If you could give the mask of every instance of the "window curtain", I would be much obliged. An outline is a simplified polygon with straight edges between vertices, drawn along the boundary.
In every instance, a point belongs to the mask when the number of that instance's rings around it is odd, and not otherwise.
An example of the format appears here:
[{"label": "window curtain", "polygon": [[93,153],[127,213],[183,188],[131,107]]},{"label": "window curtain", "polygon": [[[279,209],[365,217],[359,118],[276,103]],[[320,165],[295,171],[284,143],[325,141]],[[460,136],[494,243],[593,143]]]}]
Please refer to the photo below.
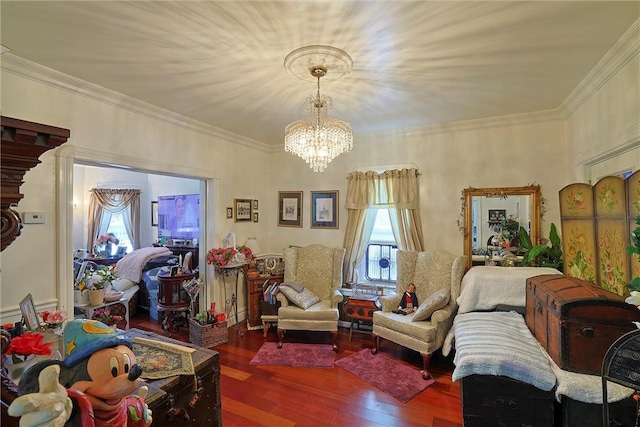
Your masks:
[{"label": "window curtain", "polygon": [[87,248],[93,248],[97,237],[107,231],[112,214],[121,213],[127,233],[129,239],[132,243],[134,249],[139,248],[140,234],[140,190],[134,189],[92,189],[91,191],[89,207],[88,236]]},{"label": "window curtain", "polygon": [[371,171],[365,172],[351,172],[347,177],[348,182],[345,206],[347,210],[347,223],[344,242],[346,253],[343,269],[346,281],[354,281],[355,267],[361,260],[365,253],[374,224],[375,216],[375,209],[388,209],[392,226],[392,230],[399,249],[423,251],[424,245],[419,210],[418,171],[413,169],[391,170],[380,173]]}]

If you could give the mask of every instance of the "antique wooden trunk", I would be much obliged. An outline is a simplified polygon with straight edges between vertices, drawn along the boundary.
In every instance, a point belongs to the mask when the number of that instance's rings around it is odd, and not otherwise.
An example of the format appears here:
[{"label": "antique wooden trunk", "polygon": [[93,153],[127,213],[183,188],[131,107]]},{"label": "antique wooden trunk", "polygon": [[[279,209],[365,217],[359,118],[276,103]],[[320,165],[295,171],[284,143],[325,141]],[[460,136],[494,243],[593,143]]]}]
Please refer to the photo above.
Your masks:
[{"label": "antique wooden trunk", "polygon": [[541,275],[527,279],[526,288],[526,324],[538,341],[562,370],[595,375],[600,375],[604,355],[611,344],[622,335],[636,328],[632,321],[640,321],[640,311],[634,306],[626,303],[622,297],[582,280],[562,275]]},{"label": "antique wooden trunk", "polygon": [[479,375],[471,375],[461,379],[461,388],[463,421],[465,427],[512,427],[516,426],[549,427],[554,426],[554,392],[541,390],[532,385],[503,376]]},{"label": "antique wooden trunk", "polygon": [[199,427],[222,426],[221,407],[219,354],[215,351],[178,341],[156,334],[136,329],[131,329],[126,333],[131,336],[157,340],[184,346],[191,346],[197,349],[192,354],[195,371],[195,376],[185,375],[179,375],[157,380],[147,381],[150,389],[146,401],[153,413],[153,427],[181,426],[185,425]]},{"label": "antique wooden trunk", "polygon": [[[561,402],[556,402],[556,421],[555,426],[564,427],[603,427],[603,405],[586,403],[562,396]],[[621,427],[623,426],[632,427],[636,425],[637,408],[636,403],[633,398],[630,397],[614,403],[609,403],[609,425]]]}]

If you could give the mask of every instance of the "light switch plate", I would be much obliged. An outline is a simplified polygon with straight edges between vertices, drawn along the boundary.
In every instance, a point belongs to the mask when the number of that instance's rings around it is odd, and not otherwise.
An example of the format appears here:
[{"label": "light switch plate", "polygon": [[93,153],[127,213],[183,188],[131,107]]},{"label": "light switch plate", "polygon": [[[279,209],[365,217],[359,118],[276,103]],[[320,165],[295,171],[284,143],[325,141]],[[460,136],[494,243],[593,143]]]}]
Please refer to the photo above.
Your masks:
[{"label": "light switch plate", "polygon": [[45,217],[44,212],[24,212],[23,215],[23,223],[26,224],[44,224],[45,222]]}]

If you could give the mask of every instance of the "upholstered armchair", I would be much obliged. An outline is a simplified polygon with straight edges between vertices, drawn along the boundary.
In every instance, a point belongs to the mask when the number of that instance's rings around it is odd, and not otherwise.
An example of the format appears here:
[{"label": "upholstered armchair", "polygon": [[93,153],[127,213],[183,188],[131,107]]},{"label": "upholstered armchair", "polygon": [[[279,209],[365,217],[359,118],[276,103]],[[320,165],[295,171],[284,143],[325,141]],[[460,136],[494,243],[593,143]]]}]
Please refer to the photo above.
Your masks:
[{"label": "upholstered armchair", "polygon": [[[428,369],[432,353],[441,348],[448,332],[452,325],[457,309],[456,301],[460,293],[461,280],[465,270],[466,256],[458,256],[442,251],[398,251],[397,295],[380,297],[382,311],[373,312],[373,345],[372,354],[378,354],[380,337],[419,352],[423,360],[422,376],[426,379],[431,378]],[[404,315],[391,312],[398,309],[400,301],[410,282],[415,284],[419,307],[417,311]],[[425,320],[417,320],[424,316]]]},{"label": "upholstered armchair", "polygon": [[[320,245],[312,245],[302,248],[288,248],[284,250],[285,272],[284,281],[276,298],[281,304],[278,313],[277,333],[278,337],[278,348],[282,348],[284,331],[289,330],[301,330],[328,331],[333,334],[333,349],[337,352],[338,324],[339,315],[338,304],[344,299],[339,290],[342,285],[342,265],[345,252],[344,248],[330,248]],[[294,287],[286,287],[288,283]]]}]

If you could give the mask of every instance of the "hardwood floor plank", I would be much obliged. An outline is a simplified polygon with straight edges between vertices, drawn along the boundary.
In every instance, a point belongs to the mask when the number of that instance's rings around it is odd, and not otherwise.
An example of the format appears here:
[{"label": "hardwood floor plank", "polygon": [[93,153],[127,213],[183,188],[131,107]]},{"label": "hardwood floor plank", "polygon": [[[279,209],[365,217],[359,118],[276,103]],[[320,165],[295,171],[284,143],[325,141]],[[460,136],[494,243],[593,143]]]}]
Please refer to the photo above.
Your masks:
[{"label": "hardwood floor plank", "polygon": [[[269,366],[251,366],[249,362],[265,341],[260,330],[248,331],[242,327],[243,337],[238,336],[236,326],[228,327],[228,342],[214,347],[220,356],[221,372],[222,414],[224,427],[281,427],[318,427],[370,427],[387,426],[410,427],[462,427],[462,419],[459,382],[451,382],[452,361],[438,353],[434,354],[430,369],[437,382],[406,403],[402,403],[338,366],[331,368],[300,368]],[[371,337],[365,334],[354,334],[350,343],[347,330],[340,329],[339,350],[336,355],[337,360],[372,346]],[[418,353],[382,339],[380,351],[414,369],[421,369],[422,359]],[[285,343],[300,342],[323,344],[331,344],[331,335],[324,333],[297,331],[290,331],[285,338]],[[163,334],[160,324],[143,313],[131,318],[131,326]],[[185,342],[189,341],[188,329],[182,328],[171,337]],[[276,341],[275,330],[270,329],[267,341]]]}]

